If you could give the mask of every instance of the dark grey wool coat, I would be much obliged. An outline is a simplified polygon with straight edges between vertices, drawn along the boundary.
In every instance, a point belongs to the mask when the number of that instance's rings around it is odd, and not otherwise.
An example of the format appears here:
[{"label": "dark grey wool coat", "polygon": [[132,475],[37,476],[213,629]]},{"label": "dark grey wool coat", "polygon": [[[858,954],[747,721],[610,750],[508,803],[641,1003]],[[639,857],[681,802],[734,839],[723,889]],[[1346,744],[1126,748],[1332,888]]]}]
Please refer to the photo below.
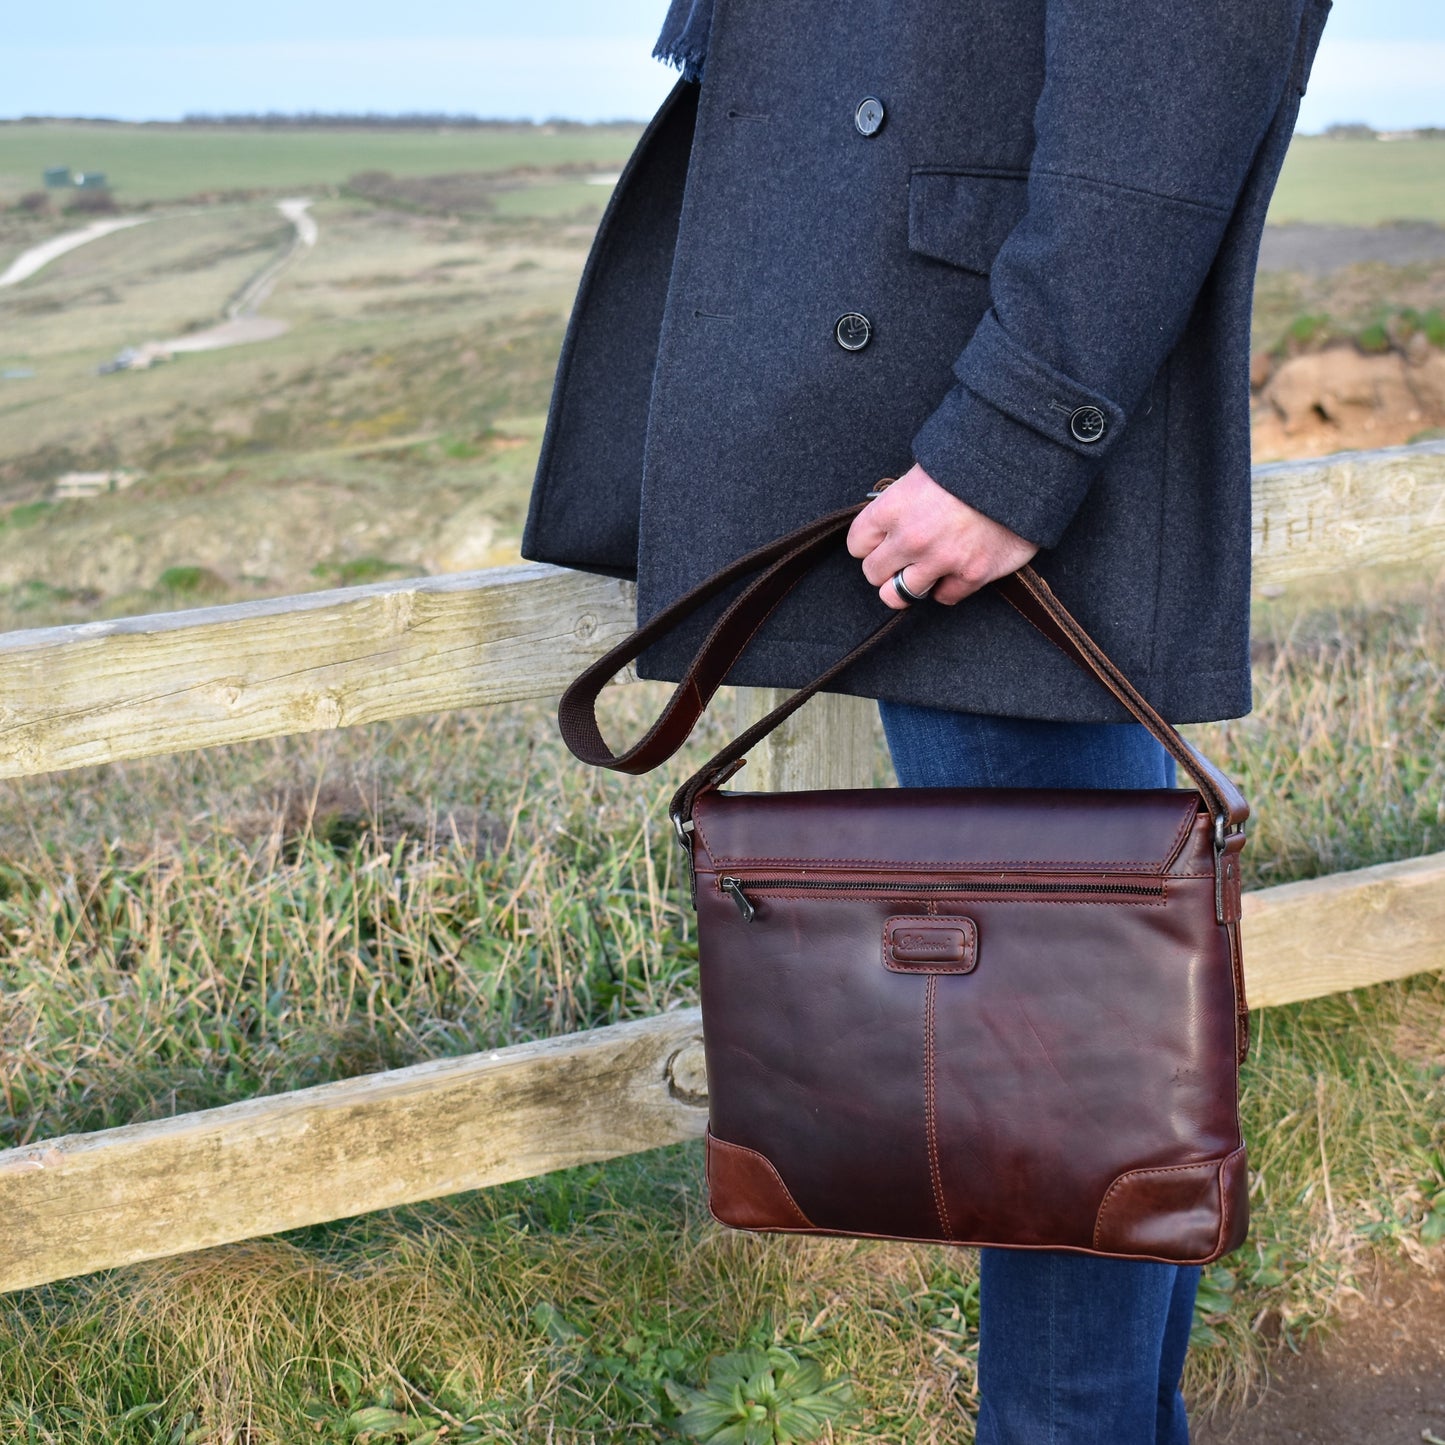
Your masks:
[{"label": "dark grey wool coat", "polygon": [[[1248,712],[1249,471],[1248,358],[1253,271],[1265,211],[1294,123],[1329,0],[847,0],[718,0],[702,85],[680,81],[640,139],[597,232],[565,340],[522,548],[527,558],[637,579],[641,621],[735,556],[822,513],[861,500],[875,480],[920,463],[944,488],[1043,548],[1035,565],[1152,702],[1173,721],[1210,720]],[[1018,717],[1116,720],[1125,714],[991,594],[952,607],[921,603],[901,630],[844,674],[838,691]],[[885,614],[874,589],[842,547],[772,618],[728,679],[741,685],[803,685]],[[713,611],[642,654],[641,676],[677,680]]]}]

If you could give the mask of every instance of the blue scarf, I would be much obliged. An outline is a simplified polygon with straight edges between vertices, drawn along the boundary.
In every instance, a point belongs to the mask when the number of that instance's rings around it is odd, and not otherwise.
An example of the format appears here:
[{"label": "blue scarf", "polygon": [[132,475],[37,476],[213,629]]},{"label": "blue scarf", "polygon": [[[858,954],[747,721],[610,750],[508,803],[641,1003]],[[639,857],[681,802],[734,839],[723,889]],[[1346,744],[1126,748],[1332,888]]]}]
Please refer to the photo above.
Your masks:
[{"label": "blue scarf", "polygon": [[686,81],[701,82],[713,12],[713,0],[671,0],[662,30],[652,53],[655,58],[680,69]]}]

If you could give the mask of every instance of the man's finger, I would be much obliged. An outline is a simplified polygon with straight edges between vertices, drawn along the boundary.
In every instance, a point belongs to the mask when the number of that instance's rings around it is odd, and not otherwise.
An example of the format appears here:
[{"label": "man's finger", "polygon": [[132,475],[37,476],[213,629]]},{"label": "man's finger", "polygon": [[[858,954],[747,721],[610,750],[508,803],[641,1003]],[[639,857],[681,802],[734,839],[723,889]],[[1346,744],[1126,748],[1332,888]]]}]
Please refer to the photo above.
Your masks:
[{"label": "man's finger", "polygon": [[880,497],[860,511],[851,524],[846,539],[847,551],[855,558],[864,558],[877,547],[888,535],[887,519],[880,505],[884,499]]},{"label": "man's finger", "polygon": [[866,580],[879,587],[900,568],[924,561],[916,551],[910,552],[896,536],[888,535],[863,559],[862,570]]},{"label": "man's finger", "polygon": [[939,581],[940,574],[913,561],[891,571],[879,587],[879,597],[888,607],[896,609],[912,605],[900,595],[894,581],[899,571],[903,572],[903,584],[922,599],[937,580],[942,587],[947,581]]},{"label": "man's finger", "polygon": [[941,579],[931,594],[931,599],[943,606],[952,606],[978,590],[952,573]]}]

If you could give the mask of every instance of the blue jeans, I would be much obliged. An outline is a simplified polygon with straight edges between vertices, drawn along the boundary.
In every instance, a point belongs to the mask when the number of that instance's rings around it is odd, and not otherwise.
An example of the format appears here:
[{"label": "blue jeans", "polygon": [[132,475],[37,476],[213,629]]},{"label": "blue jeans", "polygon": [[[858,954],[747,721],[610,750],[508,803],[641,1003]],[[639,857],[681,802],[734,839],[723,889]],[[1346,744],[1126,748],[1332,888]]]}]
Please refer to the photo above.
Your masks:
[{"label": "blue jeans", "polygon": [[[1060,1251],[980,1250],[980,1404],[977,1445],[1188,1445],[1188,1427],[1179,1384],[1191,1326],[1199,1268],[1099,1258]],[[879,708],[896,775],[901,786],[1089,788],[1174,787],[1174,763],[1139,724],[1088,724],[1000,718],[880,701]]]}]

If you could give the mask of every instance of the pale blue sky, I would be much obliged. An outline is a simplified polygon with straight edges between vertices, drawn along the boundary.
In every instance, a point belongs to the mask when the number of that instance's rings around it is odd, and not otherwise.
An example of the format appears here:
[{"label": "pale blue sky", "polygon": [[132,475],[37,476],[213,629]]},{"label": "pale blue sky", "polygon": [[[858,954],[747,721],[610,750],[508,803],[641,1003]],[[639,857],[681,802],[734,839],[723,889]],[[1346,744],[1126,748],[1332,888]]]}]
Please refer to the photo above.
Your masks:
[{"label": "pale blue sky", "polygon": [[[517,117],[646,118],[665,94],[674,75],[648,56],[666,0],[288,0],[249,0],[243,5],[208,5],[202,0],[8,0],[0,48],[0,115],[79,114],[166,120],[193,111],[441,111]],[[1302,131],[1356,118],[1386,128],[1445,123],[1445,4],[1440,0],[1337,0],[1299,121]]]}]

